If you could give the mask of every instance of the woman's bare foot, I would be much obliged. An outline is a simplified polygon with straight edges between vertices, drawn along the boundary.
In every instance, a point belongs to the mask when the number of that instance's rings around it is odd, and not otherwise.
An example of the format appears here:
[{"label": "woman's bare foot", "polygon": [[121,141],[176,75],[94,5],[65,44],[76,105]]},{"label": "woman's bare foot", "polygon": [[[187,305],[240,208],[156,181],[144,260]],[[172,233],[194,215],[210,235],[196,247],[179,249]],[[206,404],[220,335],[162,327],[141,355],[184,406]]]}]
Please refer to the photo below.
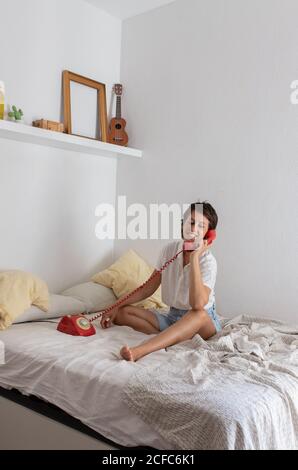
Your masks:
[{"label": "woman's bare foot", "polygon": [[131,348],[128,346],[126,345],[121,348],[120,353],[120,354],[124,360],[125,359],[126,361],[130,361],[134,362],[138,360],[143,357],[147,353],[143,350],[142,345],[141,345]]},{"label": "woman's bare foot", "polygon": [[133,353],[133,348],[130,348],[126,345],[122,347],[120,351],[120,355],[123,356],[121,357],[127,361],[134,361],[136,360]]},{"label": "woman's bare foot", "polygon": [[121,348],[120,353],[123,359],[127,361],[131,361],[135,362],[153,351],[152,349],[148,349],[147,345],[148,341],[144,341],[144,342],[134,347],[130,347],[126,345]]}]

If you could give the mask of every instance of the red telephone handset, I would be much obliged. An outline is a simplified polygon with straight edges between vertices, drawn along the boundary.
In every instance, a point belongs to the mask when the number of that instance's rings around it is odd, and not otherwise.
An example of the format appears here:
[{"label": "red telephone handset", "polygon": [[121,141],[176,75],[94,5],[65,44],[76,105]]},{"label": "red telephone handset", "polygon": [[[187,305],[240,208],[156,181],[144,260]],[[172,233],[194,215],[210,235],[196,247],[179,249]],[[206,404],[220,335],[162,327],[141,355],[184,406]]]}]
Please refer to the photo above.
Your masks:
[{"label": "red telephone handset", "polygon": [[[216,238],[216,230],[208,230],[204,238],[204,240],[206,240],[208,241],[208,245],[212,244],[212,243]],[[194,251],[194,241],[185,241],[183,245],[183,251]]]},{"label": "red telephone handset", "polygon": [[[162,267],[154,272],[144,283],[135,289],[120,300],[116,301],[114,304],[99,312],[95,316],[89,320],[82,315],[68,315],[63,317],[60,321],[57,327],[57,330],[64,333],[76,336],[90,336],[96,334],[96,330],[92,324],[92,322],[96,320],[103,315],[114,309],[114,308],[122,303],[130,297],[137,291],[141,289],[151,281],[155,276],[163,271],[170,264],[178,257],[178,255],[184,251],[193,251],[193,241],[186,241],[183,245],[183,249],[177,253],[170,260],[166,261]],[[210,245],[216,237],[216,230],[210,230],[206,233],[205,237],[208,241],[208,245]]]}]

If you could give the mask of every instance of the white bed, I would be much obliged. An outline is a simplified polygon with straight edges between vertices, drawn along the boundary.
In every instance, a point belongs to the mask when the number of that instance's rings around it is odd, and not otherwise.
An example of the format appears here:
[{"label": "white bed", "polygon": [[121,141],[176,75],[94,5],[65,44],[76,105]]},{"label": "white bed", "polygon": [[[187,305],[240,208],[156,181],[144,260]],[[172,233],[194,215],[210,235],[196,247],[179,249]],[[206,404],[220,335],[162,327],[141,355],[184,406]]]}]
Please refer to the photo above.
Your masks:
[{"label": "white bed", "polygon": [[24,393],[39,397],[55,405],[116,444],[127,447],[145,446],[160,449],[183,449],[190,445],[192,449],[298,449],[298,327],[289,327],[278,322],[241,316],[228,322],[222,332],[205,343],[197,334],[193,340],[149,355],[135,363],[119,360],[119,350],[123,344],[134,345],[149,337],[126,327],[114,326],[107,330],[97,329],[97,334],[90,337],[73,337],[56,331],[57,323],[39,322],[14,325],[0,334],[0,341],[4,341],[6,365],[0,366],[0,387],[15,388]]},{"label": "white bed", "polygon": [[223,450],[269,450],[298,449],[298,325],[288,325],[272,320],[241,315],[226,322],[221,333],[205,341],[199,335],[195,335],[193,339],[174,346],[170,349],[167,363],[136,370],[124,392],[124,402],[166,440],[172,443],[172,449]]},{"label": "white bed", "polygon": [[130,363],[119,359],[119,351],[124,342],[132,345],[144,340],[147,336],[132,330],[131,328],[114,326],[108,330],[97,329],[97,334],[90,337],[75,337],[55,331],[58,318],[55,323],[43,322],[17,324],[0,333],[0,339],[5,343],[5,364],[0,366],[0,386],[6,388],[15,388],[23,393],[36,396],[54,404],[114,443],[127,447],[144,446],[162,449],[171,448],[167,443],[122,402],[121,393],[131,374],[139,367],[164,361],[167,351],[156,352],[136,363]]}]

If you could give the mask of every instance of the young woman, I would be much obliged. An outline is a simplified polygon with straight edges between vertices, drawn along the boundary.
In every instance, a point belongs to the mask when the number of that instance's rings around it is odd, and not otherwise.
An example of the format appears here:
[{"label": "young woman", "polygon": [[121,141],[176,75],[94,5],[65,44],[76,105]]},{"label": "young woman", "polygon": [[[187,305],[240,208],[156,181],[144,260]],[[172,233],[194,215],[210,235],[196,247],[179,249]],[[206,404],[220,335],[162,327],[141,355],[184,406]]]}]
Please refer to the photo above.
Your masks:
[{"label": "young woman", "polygon": [[193,247],[195,251],[185,251],[176,258],[162,273],[158,273],[150,283],[127,300],[127,303],[134,303],[149,297],[162,285],[162,301],[171,307],[166,315],[155,310],[142,308],[131,305],[123,304],[101,319],[102,328],[110,327],[112,323],[123,326],[129,326],[138,331],[148,334],[155,334],[157,335],[135,347],[123,346],[120,352],[122,358],[128,361],[135,361],[150,353],[192,338],[196,333],[206,340],[220,330],[221,326],[216,311],[214,290],[217,271],[217,262],[210,250],[205,236],[210,229],[216,230],[218,219],[215,209],[208,202],[201,203],[197,202],[190,205],[183,218],[181,231],[182,240],[170,242],[162,249],[157,263],[155,272],[161,268],[163,264],[181,250],[185,240],[195,240]]}]

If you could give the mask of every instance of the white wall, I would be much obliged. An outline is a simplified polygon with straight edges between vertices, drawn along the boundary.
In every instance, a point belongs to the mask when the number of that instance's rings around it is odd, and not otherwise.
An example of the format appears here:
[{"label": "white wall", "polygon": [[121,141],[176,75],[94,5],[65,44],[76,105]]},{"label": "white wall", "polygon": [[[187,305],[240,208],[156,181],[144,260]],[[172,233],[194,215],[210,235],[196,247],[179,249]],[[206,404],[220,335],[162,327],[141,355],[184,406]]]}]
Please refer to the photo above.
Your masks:
[{"label": "white wall", "polygon": [[[0,206],[1,220],[0,269],[14,268],[28,270],[44,278],[49,284],[51,290],[57,292],[75,282],[85,279],[112,260],[113,242],[97,240],[94,232],[96,223],[95,208],[100,202],[115,202],[117,161],[113,159],[92,156],[0,139]],[[61,75],[63,70],[67,69],[107,84],[108,110],[112,84],[120,79],[121,22],[82,0],[1,0],[0,80],[5,81],[7,102],[22,107],[25,113],[25,121],[29,124],[35,119],[43,118],[55,120],[61,120]]]},{"label": "white wall", "polygon": [[[297,178],[298,108],[290,104],[290,83],[298,77],[298,31],[297,27],[298,5],[296,0],[179,0],[163,8],[125,21],[123,25],[122,60],[121,79],[125,87],[123,113],[128,122],[130,145],[144,149],[144,160],[140,162],[121,162],[118,169],[118,194],[127,196],[129,202],[158,203],[190,202],[198,198],[207,199],[216,207],[219,216],[218,239],[213,249],[218,261],[217,302],[219,313],[231,316],[243,313],[298,321],[297,284]],[[117,254],[132,245],[150,261],[154,261],[164,241],[118,241]]]}]

